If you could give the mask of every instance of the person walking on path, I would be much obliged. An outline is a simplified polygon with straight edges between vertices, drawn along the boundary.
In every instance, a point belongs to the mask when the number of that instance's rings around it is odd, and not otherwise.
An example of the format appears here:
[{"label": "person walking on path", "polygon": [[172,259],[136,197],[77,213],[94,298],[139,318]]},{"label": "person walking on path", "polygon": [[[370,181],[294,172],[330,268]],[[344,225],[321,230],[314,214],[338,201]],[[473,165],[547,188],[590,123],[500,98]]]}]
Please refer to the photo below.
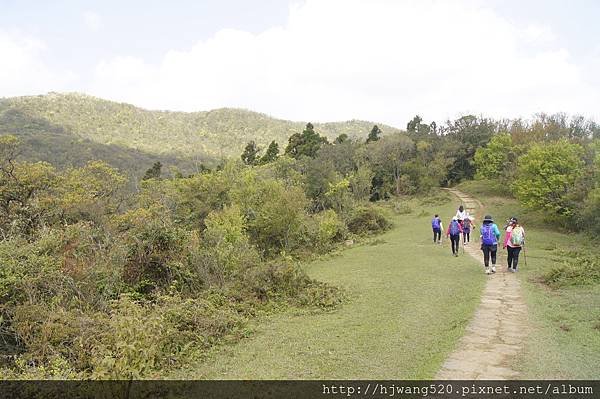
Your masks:
[{"label": "person walking on path", "polygon": [[464,206],[462,205],[460,205],[455,216],[457,219],[459,223],[462,227],[463,222],[466,217],[468,213],[464,208]]},{"label": "person walking on path", "polygon": [[513,217],[509,220],[509,223],[506,229],[503,248],[508,250],[507,260],[508,266],[508,271],[512,272],[516,272],[517,270],[519,258],[519,254],[525,241],[525,232],[522,226],[518,222],[517,218]]},{"label": "person walking on path", "polygon": [[438,214],[435,214],[433,219],[432,219],[433,241],[434,244],[438,243],[441,244],[441,233],[443,229],[443,227],[442,222]]},{"label": "person walking on path", "polygon": [[470,236],[471,230],[475,228],[475,226],[473,222],[473,220],[469,214],[467,212],[467,214],[464,219],[462,224],[463,230],[463,245],[467,245],[470,241]]},{"label": "person walking on path", "polygon": [[491,261],[492,265],[491,269],[491,273],[496,273],[497,242],[501,235],[497,226],[490,215],[486,215],[480,228],[481,248],[483,252],[484,258],[485,273],[490,275],[490,270],[489,265],[491,256]]},{"label": "person walking on path", "polygon": [[463,230],[461,225],[458,221],[457,217],[455,216],[450,223],[446,232],[446,236],[450,238],[453,256],[457,257],[458,255],[460,241],[460,237]]}]

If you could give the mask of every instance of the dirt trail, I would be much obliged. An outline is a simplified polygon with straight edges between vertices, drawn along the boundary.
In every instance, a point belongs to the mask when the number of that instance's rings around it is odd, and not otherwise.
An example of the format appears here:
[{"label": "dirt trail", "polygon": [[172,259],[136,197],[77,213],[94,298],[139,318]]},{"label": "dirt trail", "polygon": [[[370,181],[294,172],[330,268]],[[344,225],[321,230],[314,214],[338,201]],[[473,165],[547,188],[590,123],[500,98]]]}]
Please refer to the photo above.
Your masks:
[{"label": "dirt trail", "polygon": [[[527,310],[522,294],[519,280],[516,275],[507,271],[506,254],[499,245],[497,265],[497,273],[489,275],[480,304],[457,348],[447,359],[436,376],[439,379],[461,379],[465,380],[486,379],[519,379],[519,373],[514,369],[515,357],[523,348],[523,342],[528,333]],[[483,217],[483,207],[480,202],[457,190],[449,189],[450,192],[458,197],[468,210],[470,214],[475,216],[475,222],[478,228]],[[465,252],[479,260],[483,264],[483,257],[478,242],[473,242],[465,247]],[[471,236],[478,236],[477,232]],[[485,273],[482,266],[481,273]]]}]

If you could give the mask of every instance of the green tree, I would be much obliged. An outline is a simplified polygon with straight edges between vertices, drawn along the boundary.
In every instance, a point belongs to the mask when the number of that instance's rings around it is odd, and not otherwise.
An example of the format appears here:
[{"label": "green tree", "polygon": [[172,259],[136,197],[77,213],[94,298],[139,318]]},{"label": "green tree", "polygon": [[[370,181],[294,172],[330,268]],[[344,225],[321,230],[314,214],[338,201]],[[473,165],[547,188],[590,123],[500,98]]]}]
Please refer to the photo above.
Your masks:
[{"label": "green tree", "polygon": [[343,133],[336,137],[335,141],[334,139],[334,144],[340,144],[345,142],[348,141],[349,138],[347,134]]},{"label": "green tree", "polygon": [[162,164],[159,160],[153,164],[153,166],[146,171],[144,176],[143,176],[142,180],[156,179],[160,179],[161,175]]},{"label": "green tree", "polygon": [[277,142],[273,141],[269,144],[269,145],[265,153],[260,160],[261,165],[262,164],[266,164],[272,162],[276,160],[279,154],[279,147]]},{"label": "green tree", "polygon": [[303,156],[314,158],[322,145],[327,143],[327,139],[314,131],[314,126],[309,122],[302,134],[295,133],[289,139],[288,145],[285,150],[285,154],[297,159]]},{"label": "green tree", "polygon": [[308,202],[301,188],[297,187],[286,187],[280,180],[260,178],[255,171],[248,171],[240,179],[231,193],[233,202],[238,205],[245,218],[248,233],[251,242],[268,255],[274,255],[282,251],[289,252],[297,246],[301,237],[301,230]]},{"label": "green tree", "polygon": [[54,212],[53,199],[50,192],[56,184],[56,172],[53,166],[44,162],[29,163],[16,161],[20,151],[20,142],[15,136],[8,135],[0,137],[0,238],[5,239],[11,235],[30,235],[43,224],[49,213]]},{"label": "green tree", "polygon": [[430,131],[430,126],[421,122],[424,120],[417,114],[412,120],[407,123],[407,131],[411,137],[414,136],[419,136],[419,137],[428,135]]},{"label": "green tree", "polygon": [[376,125],[374,125],[372,129],[367,138],[366,143],[374,142],[379,140],[382,132],[380,128]]},{"label": "green tree", "polygon": [[590,191],[583,204],[581,212],[579,224],[582,227],[596,235],[600,235],[600,186]]},{"label": "green tree", "polygon": [[496,123],[490,119],[481,118],[471,115],[467,115],[458,119],[453,122],[449,122],[445,129],[444,144],[444,156],[454,160],[447,172],[446,181],[448,183],[458,182],[464,179],[471,179],[475,176],[474,156],[477,149],[486,145],[491,139],[497,129]]},{"label": "green tree", "polygon": [[58,205],[62,212],[61,219],[70,222],[82,220],[90,220],[98,222],[102,217],[116,212],[122,202],[122,198],[119,193],[126,183],[126,178],[108,164],[102,161],[92,161],[82,168],[74,168],[67,171],[61,176],[56,189],[56,194]]},{"label": "green tree", "polygon": [[361,165],[354,173],[350,175],[349,179],[350,185],[350,190],[352,193],[354,199],[359,202],[368,200],[370,196],[371,187],[371,183],[374,176],[373,171],[366,165]]},{"label": "green tree", "polygon": [[251,142],[248,142],[241,156],[242,161],[247,165],[256,165],[258,160],[258,155],[259,149],[254,141],[249,141]]},{"label": "green tree", "polygon": [[514,167],[514,155],[511,137],[509,134],[498,134],[491,139],[487,146],[478,148],[474,156],[474,164],[477,171],[475,177],[486,179],[494,179],[505,176],[509,173],[508,168]]},{"label": "green tree", "polygon": [[316,159],[319,159],[323,162],[332,162],[336,172],[344,176],[346,176],[355,171],[357,167],[356,154],[359,144],[348,140],[341,143],[334,145],[323,146],[318,152]]},{"label": "green tree", "polygon": [[303,186],[306,194],[312,201],[312,211],[320,211],[326,209],[329,203],[326,194],[329,190],[331,185],[340,180],[340,176],[336,171],[333,160],[322,156],[312,159],[305,159],[302,166],[302,174],[304,178]]},{"label": "green tree", "polygon": [[403,168],[408,161],[413,157],[415,146],[413,141],[404,134],[397,134],[387,136],[376,142],[370,144],[371,150],[369,157],[372,163],[375,174],[374,179],[374,188],[377,192],[376,198],[386,198],[390,193],[399,194],[403,194],[403,182],[407,179],[401,180],[403,173]]},{"label": "green tree", "polygon": [[569,197],[571,190],[582,175],[584,164],[582,157],[583,149],[580,145],[571,143],[563,139],[553,143],[533,145],[526,154],[519,158],[517,176],[514,185],[515,194],[524,205],[532,209],[541,209],[553,215],[572,217],[577,206]]}]

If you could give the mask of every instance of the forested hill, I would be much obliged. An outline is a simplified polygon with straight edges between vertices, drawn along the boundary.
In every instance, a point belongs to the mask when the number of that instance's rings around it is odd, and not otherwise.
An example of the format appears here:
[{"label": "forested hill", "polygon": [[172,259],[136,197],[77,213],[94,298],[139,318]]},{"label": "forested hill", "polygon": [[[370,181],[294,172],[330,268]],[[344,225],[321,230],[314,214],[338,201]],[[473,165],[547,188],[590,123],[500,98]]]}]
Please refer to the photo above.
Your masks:
[{"label": "forested hill", "polygon": [[[21,137],[24,144],[26,158],[46,160],[59,165],[80,164],[94,158],[104,159],[115,166],[138,174],[156,160],[185,169],[226,157],[239,156],[247,142],[254,140],[262,150],[273,140],[277,141],[283,150],[290,135],[302,132],[306,122],[294,122],[272,118],[264,114],[245,110],[225,108],[209,111],[193,113],[144,110],[128,104],[113,102],[82,94],[63,94],[51,93],[46,95],[0,99],[0,134],[14,134]],[[351,138],[366,138],[375,122],[354,121],[314,124],[317,132],[331,140],[344,132]],[[394,128],[379,124],[384,135],[399,131]]]}]

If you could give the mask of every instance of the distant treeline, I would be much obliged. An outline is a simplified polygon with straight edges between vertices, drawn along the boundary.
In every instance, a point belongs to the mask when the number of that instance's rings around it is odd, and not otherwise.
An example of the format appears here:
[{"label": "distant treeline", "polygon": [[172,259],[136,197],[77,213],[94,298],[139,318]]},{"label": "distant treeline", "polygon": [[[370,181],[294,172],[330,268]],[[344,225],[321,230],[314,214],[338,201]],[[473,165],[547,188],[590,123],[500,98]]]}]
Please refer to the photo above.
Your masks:
[{"label": "distant treeline", "polygon": [[[426,193],[434,187],[452,185],[466,179],[488,179],[505,193],[513,195],[529,208],[543,211],[546,218],[573,230],[585,229],[598,231],[600,224],[600,126],[593,121],[580,117],[569,117],[564,114],[539,114],[532,121],[514,120],[496,120],[472,116],[465,116],[441,125],[424,123],[418,115],[407,124],[406,132],[381,136],[381,130],[375,125],[367,137],[353,140],[342,134],[331,143],[317,133],[309,123],[305,130],[290,137],[284,155],[298,160],[315,207],[324,209],[331,205],[326,195],[333,187],[359,185],[371,200],[385,199],[393,195]],[[278,149],[273,142],[263,155],[254,142],[249,142],[241,158],[246,164],[262,164],[277,159]]]}]

